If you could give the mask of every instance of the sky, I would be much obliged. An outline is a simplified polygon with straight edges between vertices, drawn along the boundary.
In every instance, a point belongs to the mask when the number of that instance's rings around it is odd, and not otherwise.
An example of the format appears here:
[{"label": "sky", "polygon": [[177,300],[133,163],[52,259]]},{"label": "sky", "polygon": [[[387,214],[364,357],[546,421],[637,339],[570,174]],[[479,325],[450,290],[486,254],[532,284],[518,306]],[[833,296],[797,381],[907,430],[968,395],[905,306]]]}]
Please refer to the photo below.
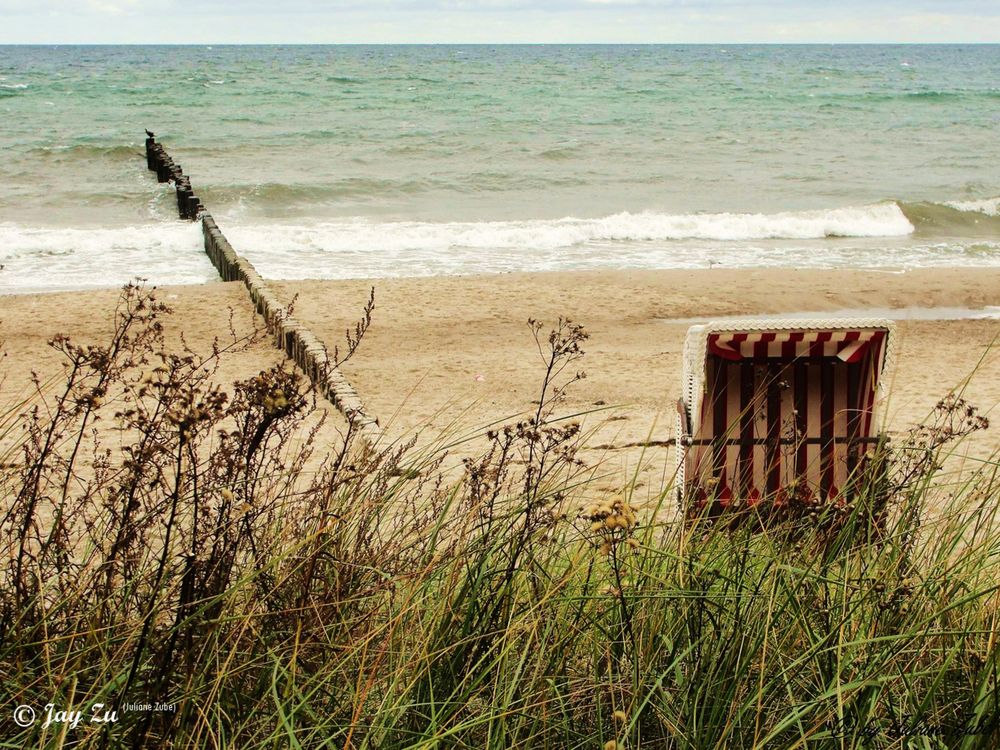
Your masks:
[{"label": "sky", "polygon": [[957,0],[930,2],[923,0],[770,0],[763,2],[717,0],[0,0],[0,44],[111,43],[563,43],[870,43],[1000,42],[1000,0]]}]

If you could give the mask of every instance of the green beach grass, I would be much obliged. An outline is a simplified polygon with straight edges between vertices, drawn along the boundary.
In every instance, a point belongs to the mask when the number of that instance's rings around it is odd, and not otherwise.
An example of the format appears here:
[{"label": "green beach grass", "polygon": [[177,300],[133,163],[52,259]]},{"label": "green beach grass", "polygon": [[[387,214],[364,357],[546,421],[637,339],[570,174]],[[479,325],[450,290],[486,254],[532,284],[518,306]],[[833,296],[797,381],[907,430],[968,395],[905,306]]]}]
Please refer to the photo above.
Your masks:
[{"label": "green beach grass", "polygon": [[947,455],[987,422],[956,395],[946,397],[926,424],[895,443],[873,478],[847,506],[812,506],[768,523],[678,516],[673,485],[661,487],[659,508],[633,509],[628,480],[613,494],[594,487],[602,468],[581,463],[577,451],[585,435],[559,412],[562,394],[575,381],[587,334],[578,325],[561,320],[551,334],[531,323],[543,360],[537,411],[468,442],[444,437],[432,447],[363,448],[348,431],[340,445],[319,446],[312,394],[297,373],[278,367],[222,390],[211,384],[214,358],[164,350],[159,319],[168,312],[151,291],[129,286],[122,293],[113,338],[103,347],[78,347],[64,338],[52,343],[66,355],[66,379],[39,387],[39,397],[0,412],[4,448],[0,473],[0,685],[4,698],[0,747],[173,748],[990,748],[998,745],[998,590],[1000,586],[1000,456],[958,476],[945,469]]}]

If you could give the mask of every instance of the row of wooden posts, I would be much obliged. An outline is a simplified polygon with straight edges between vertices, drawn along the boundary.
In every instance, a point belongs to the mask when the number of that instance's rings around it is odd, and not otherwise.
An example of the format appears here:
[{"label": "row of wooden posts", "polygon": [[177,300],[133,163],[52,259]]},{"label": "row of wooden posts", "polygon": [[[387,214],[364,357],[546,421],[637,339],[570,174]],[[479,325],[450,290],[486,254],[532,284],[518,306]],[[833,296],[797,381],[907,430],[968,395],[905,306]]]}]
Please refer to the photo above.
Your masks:
[{"label": "row of wooden posts", "polygon": [[276,345],[306,373],[321,394],[345,415],[363,444],[373,445],[381,440],[382,432],[376,419],[368,414],[359,396],[344,376],[322,342],[306,326],[291,315],[287,306],[282,304],[272,289],[249,261],[237,253],[210,214],[191,191],[190,183],[162,146],[151,136],[146,140],[148,168],[157,172],[159,181],[173,180],[177,187],[179,216],[188,219],[201,219],[205,251],[224,281],[238,281],[244,283],[257,312],[264,318]]},{"label": "row of wooden posts", "polygon": [[196,220],[203,207],[198,197],[194,194],[190,180],[183,172],[180,166],[171,158],[162,145],[156,142],[154,135],[148,135],[146,142],[146,150],[147,166],[150,171],[156,172],[158,182],[163,183],[173,180],[176,190],[178,214],[181,219]]}]

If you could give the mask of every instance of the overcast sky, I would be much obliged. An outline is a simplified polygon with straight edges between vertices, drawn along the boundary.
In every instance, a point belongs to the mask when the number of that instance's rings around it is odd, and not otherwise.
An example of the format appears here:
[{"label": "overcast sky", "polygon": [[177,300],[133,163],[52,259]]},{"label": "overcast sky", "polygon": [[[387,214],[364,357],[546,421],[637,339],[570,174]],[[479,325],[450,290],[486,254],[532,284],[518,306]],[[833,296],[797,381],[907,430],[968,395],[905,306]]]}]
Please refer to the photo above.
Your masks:
[{"label": "overcast sky", "polygon": [[556,43],[621,42],[627,43],[770,42],[1000,42],[1000,0],[883,0],[771,0],[767,2],[739,2],[725,0],[0,0],[0,43],[465,43],[548,42]]}]

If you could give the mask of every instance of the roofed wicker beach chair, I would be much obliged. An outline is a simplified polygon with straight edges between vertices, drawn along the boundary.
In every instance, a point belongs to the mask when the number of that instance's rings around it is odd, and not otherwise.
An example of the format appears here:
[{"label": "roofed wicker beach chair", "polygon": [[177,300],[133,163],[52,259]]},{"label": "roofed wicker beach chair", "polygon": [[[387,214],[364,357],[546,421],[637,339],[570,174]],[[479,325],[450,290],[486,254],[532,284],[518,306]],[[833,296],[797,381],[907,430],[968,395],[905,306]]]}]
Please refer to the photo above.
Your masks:
[{"label": "roofed wicker beach chair", "polygon": [[690,327],[684,347],[683,395],[678,403],[677,482],[682,510],[690,515],[715,515],[731,508],[778,509],[796,504],[842,503],[849,499],[881,436],[874,434],[877,407],[884,399],[888,374],[894,359],[895,326],[885,319],[846,319],[842,320],[744,320],[709,323]]}]

